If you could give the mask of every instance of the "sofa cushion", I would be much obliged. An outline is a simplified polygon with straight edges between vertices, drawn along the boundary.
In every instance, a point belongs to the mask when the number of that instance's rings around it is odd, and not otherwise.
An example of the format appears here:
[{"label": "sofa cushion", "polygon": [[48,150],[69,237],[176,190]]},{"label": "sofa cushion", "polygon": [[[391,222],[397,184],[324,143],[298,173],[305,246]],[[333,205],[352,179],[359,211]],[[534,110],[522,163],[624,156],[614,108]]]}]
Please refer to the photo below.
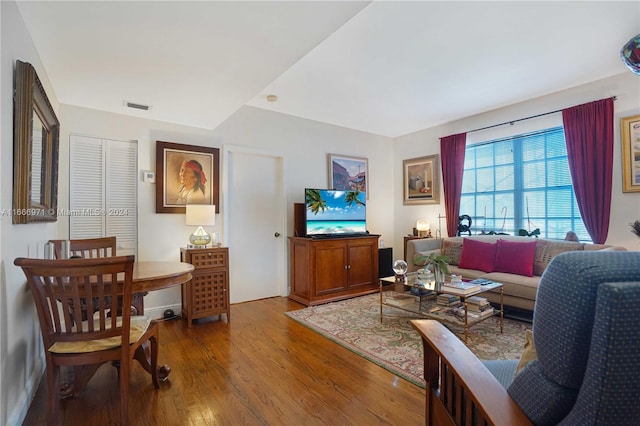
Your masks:
[{"label": "sofa cushion", "polygon": [[497,244],[495,243],[490,243],[464,238],[460,260],[458,266],[462,268],[479,270],[486,272],[492,272],[494,267],[494,261]]},{"label": "sofa cushion", "polygon": [[460,260],[462,251],[462,239],[458,238],[451,238],[443,240],[441,249],[441,253],[449,258],[449,265],[459,265]]},{"label": "sofa cushion", "polygon": [[498,239],[493,271],[495,271],[515,274],[529,277],[533,276],[533,265],[536,248],[536,241],[524,242],[517,242]]},{"label": "sofa cushion", "polygon": [[541,239],[536,241],[536,250],[533,271],[533,275],[541,276],[542,274],[553,257],[560,253],[569,251],[584,250],[584,243],[558,240],[559,241],[554,241]]},{"label": "sofa cushion", "polygon": [[414,254],[413,261],[413,265],[420,267],[422,267],[426,265],[428,261],[426,255],[420,252]]},{"label": "sofa cushion", "polygon": [[[511,295],[526,300],[535,301],[536,299],[537,289],[541,278],[536,276],[529,277],[508,273],[498,272],[484,273],[481,277],[493,281],[503,283],[503,291],[505,295]],[[533,310],[533,305],[530,309]]]}]

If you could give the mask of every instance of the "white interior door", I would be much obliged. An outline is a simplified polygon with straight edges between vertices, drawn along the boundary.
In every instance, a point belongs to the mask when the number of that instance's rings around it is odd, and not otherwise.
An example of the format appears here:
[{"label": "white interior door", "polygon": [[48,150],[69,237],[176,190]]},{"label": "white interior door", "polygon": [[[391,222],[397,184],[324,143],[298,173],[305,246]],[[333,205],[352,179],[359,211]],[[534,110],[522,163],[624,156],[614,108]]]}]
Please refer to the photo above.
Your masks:
[{"label": "white interior door", "polygon": [[285,252],[286,248],[285,228],[286,216],[284,209],[283,180],[283,158],[241,148],[225,147],[225,167],[227,179],[224,194],[225,217],[224,236],[230,252],[230,302],[235,303],[277,296],[286,296],[287,292]]}]

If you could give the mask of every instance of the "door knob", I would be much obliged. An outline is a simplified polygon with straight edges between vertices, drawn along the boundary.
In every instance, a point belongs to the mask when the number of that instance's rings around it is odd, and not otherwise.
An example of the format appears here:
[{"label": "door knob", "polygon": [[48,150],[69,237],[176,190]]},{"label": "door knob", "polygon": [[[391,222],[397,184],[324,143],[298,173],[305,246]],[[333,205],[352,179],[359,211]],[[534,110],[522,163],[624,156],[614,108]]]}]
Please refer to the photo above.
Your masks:
[{"label": "door knob", "polygon": [[281,234],[279,232],[275,232],[274,235],[276,238],[280,236]]}]

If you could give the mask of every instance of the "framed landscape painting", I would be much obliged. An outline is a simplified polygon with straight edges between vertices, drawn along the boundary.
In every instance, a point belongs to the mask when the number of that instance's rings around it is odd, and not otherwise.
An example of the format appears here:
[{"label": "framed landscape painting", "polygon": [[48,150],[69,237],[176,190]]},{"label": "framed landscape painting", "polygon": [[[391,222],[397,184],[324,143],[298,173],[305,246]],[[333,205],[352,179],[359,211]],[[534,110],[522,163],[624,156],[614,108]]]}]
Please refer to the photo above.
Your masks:
[{"label": "framed landscape painting", "polygon": [[621,118],[622,162],[623,160],[623,192],[640,192],[640,115]]},{"label": "framed landscape painting", "polygon": [[403,205],[424,204],[439,204],[439,158],[438,154],[411,159],[403,160],[403,174],[404,198]]},{"label": "framed landscape painting", "polygon": [[156,146],[156,213],[185,213],[187,204],[212,204],[216,206],[216,212],[219,212],[219,149],[167,142],[157,141]]},{"label": "framed landscape painting", "polygon": [[366,199],[369,199],[368,182],[368,160],[364,158],[340,155],[336,154],[329,154],[329,188],[332,189],[350,191],[358,191],[366,193]]}]

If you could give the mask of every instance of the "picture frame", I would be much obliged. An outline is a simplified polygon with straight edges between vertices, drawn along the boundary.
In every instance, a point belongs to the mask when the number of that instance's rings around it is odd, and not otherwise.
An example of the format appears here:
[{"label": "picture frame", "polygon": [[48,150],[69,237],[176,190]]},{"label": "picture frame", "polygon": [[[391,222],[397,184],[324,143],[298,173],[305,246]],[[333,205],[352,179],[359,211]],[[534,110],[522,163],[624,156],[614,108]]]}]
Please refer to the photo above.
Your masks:
[{"label": "picture frame", "polygon": [[403,160],[403,192],[404,196],[403,205],[431,204],[439,204],[439,154]]},{"label": "picture frame", "polygon": [[21,224],[57,221],[57,205],[60,122],[56,116],[41,82],[33,66],[29,63],[16,60],[15,69],[14,121],[13,198],[12,220],[13,224]]},{"label": "picture frame", "polygon": [[160,141],[156,141],[156,213],[185,213],[187,204],[212,204],[216,206],[216,213],[220,213],[219,200],[219,148],[214,148]]},{"label": "picture frame", "polygon": [[640,115],[625,117],[621,119],[622,164],[623,170],[623,192],[640,192]]},{"label": "picture frame", "polygon": [[328,154],[329,159],[328,163],[329,167],[329,189],[343,190],[348,191],[364,191],[366,195],[366,199],[369,199],[368,182],[368,159],[366,158],[343,155],[335,154]]}]

